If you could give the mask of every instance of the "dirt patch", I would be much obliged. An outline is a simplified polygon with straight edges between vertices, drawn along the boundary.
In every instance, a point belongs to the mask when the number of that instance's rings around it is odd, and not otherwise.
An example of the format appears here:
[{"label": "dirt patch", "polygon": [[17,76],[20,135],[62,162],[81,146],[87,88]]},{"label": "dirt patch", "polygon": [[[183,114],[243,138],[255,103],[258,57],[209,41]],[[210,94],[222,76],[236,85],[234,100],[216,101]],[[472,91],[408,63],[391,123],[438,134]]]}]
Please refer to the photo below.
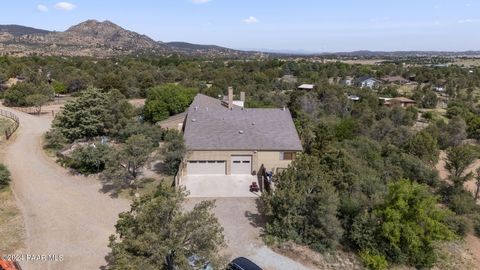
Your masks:
[{"label": "dirt patch", "polygon": [[347,270],[364,269],[363,265],[354,252],[346,252],[341,250],[337,250],[333,253],[319,253],[312,250],[307,247],[290,242],[286,243],[280,244],[273,247],[273,250],[296,261],[300,262],[304,265],[317,269],[342,269]]},{"label": "dirt patch", "polygon": [[137,108],[140,108],[144,106],[145,104],[146,99],[130,99],[128,102],[132,105]]}]

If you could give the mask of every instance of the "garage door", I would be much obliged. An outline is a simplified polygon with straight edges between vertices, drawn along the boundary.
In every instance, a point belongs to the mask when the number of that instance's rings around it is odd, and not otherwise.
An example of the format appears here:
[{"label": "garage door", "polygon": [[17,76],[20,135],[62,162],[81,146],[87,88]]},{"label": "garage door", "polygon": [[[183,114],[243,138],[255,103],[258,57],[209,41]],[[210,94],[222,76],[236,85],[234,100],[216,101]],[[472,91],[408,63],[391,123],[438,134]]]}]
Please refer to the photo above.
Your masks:
[{"label": "garage door", "polygon": [[232,156],[231,159],[231,174],[251,174],[251,167],[252,169],[251,160],[251,156]]},{"label": "garage door", "polygon": [[188,161],[187,166],[187,174],[190,175],[196,175],[221,174],[225,174],[225,161],[209,161],[202,160],[198,161]]}]

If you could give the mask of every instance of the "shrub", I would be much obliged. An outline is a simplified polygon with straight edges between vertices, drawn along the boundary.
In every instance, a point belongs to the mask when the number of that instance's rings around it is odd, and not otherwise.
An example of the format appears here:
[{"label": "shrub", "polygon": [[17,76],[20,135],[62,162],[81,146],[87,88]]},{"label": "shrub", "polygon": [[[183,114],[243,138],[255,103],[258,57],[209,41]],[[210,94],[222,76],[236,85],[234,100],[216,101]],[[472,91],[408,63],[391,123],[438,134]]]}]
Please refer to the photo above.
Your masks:
[{"label": "shrub", "polygon": [[65,138],[60,130],[54,128],[47,132],[46,131],[45,137],[45,141],[44,148],[49,149],[58,150],[62,149],[67,142],[67,139]]},{"label": "shrub", "polygon": [[376,254],[375,252],[368,250],[362,250],[359,254],[360,257],[363,263],[368,269],[379,270],[383,270],[388,268],[388,263],[385,257],[386,256]]},{"label": "shrub", "polygon": [[461,215],[465,214],[469,214],[473,212],[476,207],[475,201],[473,197],[469,192],[463,191],[458,191],[460,192],[456,192],[449,198],[448,203],[449,208],[457,214]]},{"label": "shrub", "polygon": [[428,120],[434,119],[433,118],[433,113],[429,111],[425,112],[422,114],[423,118],[427,119]]},{"label": "shrub", "polygon": [[480,237],[480,214],[478,214],[474,215],[471,219],[472,219],[474,232],[477,237]]},{"label": "shrub", "polygon": [[75,149],[72,153],[71,157],[67,163],[70,168],[74,169],[80,173],[86,175],[98,173],[104,170],[110,151],[109,147],[105,145],[92,145],[86,146],[82,146]]},{"label": "shrub", "polygon": [[447,217],[445,220],[446,225],[453,231],[458,235],[464,237],[466,234],[469,228],[469,224],[468,219],[462,216],[459,216],[454,215]]},{"label": "shrub", "polygon": [[8,186],[9,183],[11,179],[10,178],[10,173],[8,169],[4,164],[0,164],[0,189],[4,188],[4,187]]}]

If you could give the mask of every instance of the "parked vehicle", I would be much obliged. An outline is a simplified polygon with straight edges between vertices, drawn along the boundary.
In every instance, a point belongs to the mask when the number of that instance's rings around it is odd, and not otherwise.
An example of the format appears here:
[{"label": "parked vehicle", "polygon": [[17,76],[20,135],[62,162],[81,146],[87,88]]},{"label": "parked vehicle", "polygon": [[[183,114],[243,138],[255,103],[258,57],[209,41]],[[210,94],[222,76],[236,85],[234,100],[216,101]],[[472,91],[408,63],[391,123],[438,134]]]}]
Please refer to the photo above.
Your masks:
[{"label": "parked vehicle", "polygon": [[239,257],[231,261],[227,267],[227,270],[263,270],[260,267],[248,259],[244,257]]}]

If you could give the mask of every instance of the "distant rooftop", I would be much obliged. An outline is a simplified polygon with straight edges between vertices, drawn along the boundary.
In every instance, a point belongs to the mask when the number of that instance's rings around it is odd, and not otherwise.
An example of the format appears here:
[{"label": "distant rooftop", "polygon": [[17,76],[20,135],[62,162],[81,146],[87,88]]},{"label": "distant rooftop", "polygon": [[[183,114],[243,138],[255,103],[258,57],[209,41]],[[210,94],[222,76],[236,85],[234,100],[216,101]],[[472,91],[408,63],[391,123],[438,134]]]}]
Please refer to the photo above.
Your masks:
[{"label": "distant rooftop", "polygon": [[299,86],[298,85],[298,89],[304,89],[309,90],[314,89],[315,85],[313,84],[303,84]]}]

